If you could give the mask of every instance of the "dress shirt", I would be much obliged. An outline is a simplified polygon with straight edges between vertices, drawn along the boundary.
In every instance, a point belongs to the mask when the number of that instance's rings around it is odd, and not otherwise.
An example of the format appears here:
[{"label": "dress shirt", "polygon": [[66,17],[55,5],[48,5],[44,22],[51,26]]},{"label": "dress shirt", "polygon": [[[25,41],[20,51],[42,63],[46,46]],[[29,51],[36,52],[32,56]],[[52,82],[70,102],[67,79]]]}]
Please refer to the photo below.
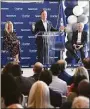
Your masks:
[{"label": "dress shirt", "polygon": [[82,33],[80,32],[78,32],[77,44],[81,44],[81,37]]},{"label": "dress shirt", "polygon": [[47,31],[47,21],[44,21],[42,20],[46,33]]},{"label": "dress shirt", "polygon": [[52,90],[57,92],[61,94],[62,95],[66,95],[67,93],[67,83],[64,81],[58,78],[58,76],[52,76],[52,82],[49,86]]}]

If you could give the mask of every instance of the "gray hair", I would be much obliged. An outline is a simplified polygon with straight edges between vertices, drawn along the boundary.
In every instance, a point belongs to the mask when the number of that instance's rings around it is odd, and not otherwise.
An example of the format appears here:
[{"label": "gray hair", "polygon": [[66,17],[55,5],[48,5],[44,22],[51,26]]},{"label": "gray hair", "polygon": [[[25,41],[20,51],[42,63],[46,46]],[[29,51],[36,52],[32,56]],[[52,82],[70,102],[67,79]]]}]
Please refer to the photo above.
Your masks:
[{"label": "gray hair", "polygon": [[78,25],[76,26],[81,25],[83,30],[84,27],[84,23],[80,22],[76,24]]},{"label": "gray hair", "polygon": [[74,69],[74,75],[75,77],[80,75],[84,75],[87,79],[89,82],[89,75],[87,69],[84,67],[81,66]]}]

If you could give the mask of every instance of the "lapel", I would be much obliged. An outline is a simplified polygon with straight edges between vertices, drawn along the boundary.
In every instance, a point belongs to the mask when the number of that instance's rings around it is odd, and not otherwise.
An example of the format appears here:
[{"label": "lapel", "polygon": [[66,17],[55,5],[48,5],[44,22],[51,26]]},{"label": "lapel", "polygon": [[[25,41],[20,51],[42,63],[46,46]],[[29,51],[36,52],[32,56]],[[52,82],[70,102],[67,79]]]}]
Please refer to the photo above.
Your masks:
[{"label": "lapel", "polygon": [[84,36],[84,32],[82,30],[82,35],[81,40],[83,40]]},{"label": "lapel", "polygon": [[[81,43],[84,37],[84,32],[82,30],[81,41]],[[77,38],[76,36],[76,40],[77,40],[78,34],[78,30],[76,33]]]},{"label": "lapel", "polygon": [[50,31],[51,27],[50,29],[50,25],[48,21],[47,22],[47,31]]},{"label": "lapel", "polygon": [[78,31],[77,29],[75,36],[75,40],[77,41],[78,35]]}]

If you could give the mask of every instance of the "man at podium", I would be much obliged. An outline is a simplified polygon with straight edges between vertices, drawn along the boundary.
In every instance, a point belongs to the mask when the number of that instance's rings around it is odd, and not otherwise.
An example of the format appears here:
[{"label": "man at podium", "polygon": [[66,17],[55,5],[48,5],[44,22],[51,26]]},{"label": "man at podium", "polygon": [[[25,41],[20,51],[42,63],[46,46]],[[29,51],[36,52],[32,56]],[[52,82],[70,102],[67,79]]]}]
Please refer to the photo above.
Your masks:
[{"label": "man at podium", "polygon": [[[47,20],[47,11],[44,9],[42,9],[40,15],[41,15],[41,19],[35,23],[35,30],[34,31],[36,35],[38,33],[41,32],[39,33],[43,32],[56,31],[58,31],[53,27],[51,22]],[[37,51],[38,61],[42,63],[43,63],[43,55],[44,57],[43,48],[44,48],[43,45],[44,47],[43,41],[43,37],[39,37],[42,35],[40,33],[40,36],[37,36],[36,39]],[[44,50],[44,52],[45,52],[45,51]]]}]

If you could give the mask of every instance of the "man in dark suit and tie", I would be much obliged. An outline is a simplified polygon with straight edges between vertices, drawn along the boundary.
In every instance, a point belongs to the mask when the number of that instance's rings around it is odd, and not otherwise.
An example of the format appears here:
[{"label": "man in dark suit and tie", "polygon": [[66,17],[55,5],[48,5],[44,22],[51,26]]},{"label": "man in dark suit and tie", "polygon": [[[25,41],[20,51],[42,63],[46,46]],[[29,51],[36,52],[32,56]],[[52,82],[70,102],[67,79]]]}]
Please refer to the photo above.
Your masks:
[{"label": "man in dark suit and tie", "polygon": [[80,51],[82,61],[85,57],[84,50],[85,43],[87,42],[87,32],[83,31],[84,25],[85,24],[79,23],[77,25],[77,31],[73,32],[72,41],[71,42],[71,46],[69,45],[70,46],[66,46],[66,47],[70,52],[74,58],[75,58],[77,62],[81,59],[80,58],[76,53],[76,51]]},{"label": "man in dark suit and tie", "polygon": [[[40,14],[41,15],[41,19],[35,23],[35,32],[34,30],[35,34],[36,34],[40,32],[45,32],[54,31],[58,31],[53,27],[51,22],[47,20],[47,11],[44,9],[43,8]],[[46,48],[45,45],[43,42],[43,40],[44,40],[42,36],[44,34],[42,33],[41,33],[37,35],[36,40],[37,49],[38,61],[42,63],[43,63],[43,58],[45,54],[44,54],[46,51],[47,47]],[[47,43],[46,45],[47,46]]]}]

